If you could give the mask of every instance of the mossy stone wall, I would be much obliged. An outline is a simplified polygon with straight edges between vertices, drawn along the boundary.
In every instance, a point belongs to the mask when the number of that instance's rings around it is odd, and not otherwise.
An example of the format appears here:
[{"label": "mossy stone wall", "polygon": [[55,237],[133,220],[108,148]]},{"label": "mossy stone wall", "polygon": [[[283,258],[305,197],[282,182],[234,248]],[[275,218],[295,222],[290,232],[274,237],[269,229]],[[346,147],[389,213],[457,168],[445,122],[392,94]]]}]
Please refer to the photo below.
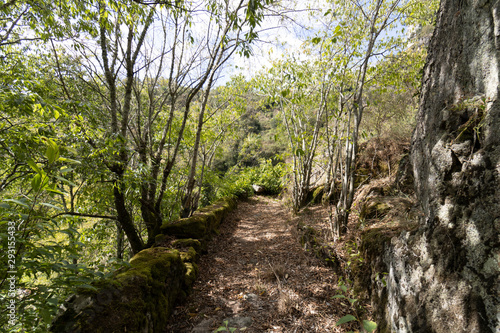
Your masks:
[{"label": "mossy stone wall", "polygon": [[[189,293],[198,273],[197,261],[202,250],[213,233],[217,232],[221,222],[228,212],[236,207],[236,199],[226,198],[196,212],[193,216],[162,227],[164,234],[182,238],[173,242],[173,247],[180,247],[182,251],[161,246],[146,249],[138,253],[131,259],[129,268],[116,271],[112,277],[94,283],[95,290],[82,290],[68,299],[53,322],[50,331],[55,332],[96,333],[118,333],[126,332],[155,333],[163,332],[176,301],[183,298]],[[161,234],[157,239],[162,240]]]},{"label": "mossy stone wall", "polygon": [[227,213],[236,207],[236,200],[232,198],[224,198],[219,200],[210,206],[201,209],[197,211],[190,217],[181,219],[173,223],[165,223],[161,228],[163,234],[175,236],[179,238],[187,238],[198,239],[203,243],[207,241],[214,232],[216,232],[220,223]]}]

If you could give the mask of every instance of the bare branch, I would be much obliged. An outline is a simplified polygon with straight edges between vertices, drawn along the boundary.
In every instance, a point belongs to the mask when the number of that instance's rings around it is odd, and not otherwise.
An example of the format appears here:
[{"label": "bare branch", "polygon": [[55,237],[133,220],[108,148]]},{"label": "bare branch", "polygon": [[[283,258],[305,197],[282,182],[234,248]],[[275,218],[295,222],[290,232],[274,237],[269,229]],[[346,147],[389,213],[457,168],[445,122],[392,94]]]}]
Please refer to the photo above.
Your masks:
[{"label": "bare branch", "polygon": [[96,218],[108,219],[113,220],[117,220],[117,217],[115,216],[111,216],[95,214],[90,214],[71,212],[63,212],[65,213],[60,213],[55,215],[51,217],[52,219],[60,216],[64,216],[66,215],[83,217]]}]

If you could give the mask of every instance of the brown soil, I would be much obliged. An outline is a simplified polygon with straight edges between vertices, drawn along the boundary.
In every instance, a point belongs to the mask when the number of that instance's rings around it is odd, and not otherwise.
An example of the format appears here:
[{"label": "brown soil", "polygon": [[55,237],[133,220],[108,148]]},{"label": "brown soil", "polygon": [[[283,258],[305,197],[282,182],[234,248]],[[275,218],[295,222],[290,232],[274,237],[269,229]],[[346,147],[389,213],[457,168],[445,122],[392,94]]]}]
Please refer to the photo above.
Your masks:
[{"label": "brown soil", "polygon": [[[212,332],[223,325],[224,320],[237,317],[251,317],[252,323],[243,327],[239,326],[237,332],[342,332],[360,329],[355,322],[337,328],[335,322],[346,314],[355,314],[347,299],[331,299],[339,292],[337,275],[320,260],[301,246],[297,234],[297,224],[302,217],[292,217],[280,201],[267,197],[254,197],[244,202],[240,202],[237,209],[226,218],[221,228],[221,233],[210,243],[208,254],[202,257],[199,266],[200,274],[188,299],[176,308],[165,332]],[[325,223],[326,211],[319,209],[302,216],[314,219],[302,223]]]}]

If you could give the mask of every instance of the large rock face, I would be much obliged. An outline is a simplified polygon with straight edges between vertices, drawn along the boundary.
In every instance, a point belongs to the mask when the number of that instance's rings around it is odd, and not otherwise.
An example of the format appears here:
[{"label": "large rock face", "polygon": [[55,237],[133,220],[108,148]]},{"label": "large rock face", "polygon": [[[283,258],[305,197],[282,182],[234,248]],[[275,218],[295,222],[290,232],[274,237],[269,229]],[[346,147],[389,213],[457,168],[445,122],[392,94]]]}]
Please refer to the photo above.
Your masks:
[{"label": "large rock face", "polygon": [[500,332],[500,271],[499,266],[500,202],[500,117],[499,82],[500,56],[500,1],[476,0],[442,0],[435,32],[430,44],[428,60],[424,73],[423,90],[411,152],[417,193],[424,213],[418,229],[393,238],[384,258],[388,270],[387,287],[389,330],[397,332]]}]

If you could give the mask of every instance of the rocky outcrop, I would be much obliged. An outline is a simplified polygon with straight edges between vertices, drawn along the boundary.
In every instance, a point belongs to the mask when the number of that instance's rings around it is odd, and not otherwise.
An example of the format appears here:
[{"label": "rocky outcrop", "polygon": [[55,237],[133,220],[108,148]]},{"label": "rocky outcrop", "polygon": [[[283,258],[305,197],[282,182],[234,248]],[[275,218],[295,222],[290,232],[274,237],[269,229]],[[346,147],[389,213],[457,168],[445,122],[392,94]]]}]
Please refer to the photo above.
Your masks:
[{"label": "rocky outcrop", "polygon": [[[162,226],[163,235],[156,236],[156,247],[142,250],[132,258],[129,267],[115,272],[113,276],[93,284],[92,289],[81,290],[78,294],[72,296],[66,301],[51,327],[50,332],[103,333],[139,332],[150,333],[163,332],[176,300],[184,298],[191,288],[198,274],[197,261],[200,253],[205,247],[212,234],[217,231],[222,220],[230,210],[236,207],[236,199],[226,198],[218,201],[212,205],[199,210],[190,218],[182,219],[174,223]],[[165,241],[175,235],[181,238],[170,242]],[[162,244],[170,244],[172,248],[167,248]]]},{"label": "rocky outcrop", "polygon": [[398,231],[398,236],[385,237],[381,250],[384,255],[374,259],[377,269],[388,273],[383,285],[374,280],[372,294],[377,296],[384,309],[380,313],[385,322],[382,332],[500,332],[500,252],[500,102],[499,98],[500,42],[500,1],[476,0],[442,0],[435,31],[429,47],[429,55],[424,72],[422,96],[412,143],[411,156],[414,172],[417,196],[422,206],[423,216],[415,230]]}]

